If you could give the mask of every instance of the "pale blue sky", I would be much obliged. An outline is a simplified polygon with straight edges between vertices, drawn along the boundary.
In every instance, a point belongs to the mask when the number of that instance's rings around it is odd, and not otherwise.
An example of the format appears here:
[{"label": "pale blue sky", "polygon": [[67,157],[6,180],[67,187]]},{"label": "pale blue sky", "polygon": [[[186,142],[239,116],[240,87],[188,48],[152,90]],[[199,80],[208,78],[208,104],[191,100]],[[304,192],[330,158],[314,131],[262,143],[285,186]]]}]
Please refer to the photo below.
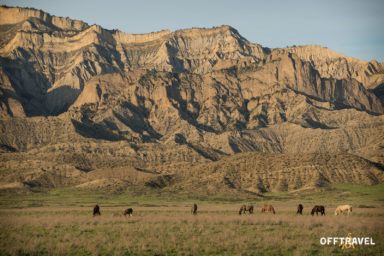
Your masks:
[{"label": "pale blue sky", "polygon": [[283,47],[290,45],[296,45],[315,44],[324,46],[352,57],[367,60],[375,59],[384,63],[384,0],[303,0],[285,1],[273,0],[269,1],[225,0],[218,1],[200,0],[189,1],[165,0],[114,1],[84,0],[67,0],[63,1],[43,0],[0,0],[0,4],[12,6],[31,7],[43,10],[53,15],[83,20],[89,24],[98,24],[107,29],[118,29],[128,33],[145,33],[167,29],[173,30],[195,27],[211,27],[225,24],[230,25],[238,30],[242,36],[250,41],[270,48]]}]

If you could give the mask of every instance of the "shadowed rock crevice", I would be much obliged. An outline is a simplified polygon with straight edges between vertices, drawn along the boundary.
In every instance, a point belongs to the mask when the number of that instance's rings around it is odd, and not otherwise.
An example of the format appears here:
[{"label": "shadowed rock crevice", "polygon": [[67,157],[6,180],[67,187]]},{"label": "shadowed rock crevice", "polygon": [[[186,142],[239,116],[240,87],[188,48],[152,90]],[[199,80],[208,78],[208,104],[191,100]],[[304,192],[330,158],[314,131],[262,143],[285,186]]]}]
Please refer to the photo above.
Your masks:
[{"label": "shadowed rock crevice", "polygon": [[114,141],[122,140],[126,140],[126,138],[117,134],[114,133],[108,129],[98,124],[92,123],[87,122],[87,123],[77,121],[73,119],[71,121],[74,127],[79,134],[85,137],[90,138],[105,140]]},{"label": "shadowed rock crevice", "polygon": [[172,175],[163,175],[156,177],[156,178],[145,183],[145,186],[153,188],[164,188],[164,187],[172,185],[174,182],[174,178],[176,178]]},{"label": "shadowed rock crevice", "polygon": [[379,85],[375,88],[376,89],[371,90],[376,96],[377,97],[381,100],[381,101],[384,106],[384,83],[383,83]]}]

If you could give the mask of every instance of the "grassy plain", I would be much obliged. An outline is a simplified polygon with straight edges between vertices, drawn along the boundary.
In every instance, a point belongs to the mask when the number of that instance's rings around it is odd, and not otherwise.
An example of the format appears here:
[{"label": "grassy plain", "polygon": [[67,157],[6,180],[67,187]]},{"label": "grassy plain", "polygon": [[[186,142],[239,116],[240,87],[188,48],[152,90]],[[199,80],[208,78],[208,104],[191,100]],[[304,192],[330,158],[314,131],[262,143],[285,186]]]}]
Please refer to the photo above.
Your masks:
[{"label": "grassy plain", "polygon": [[[63,189],[36,192],[32,194],[1,192],[0,197],[0,255],[382,255],[384,251],[384,192],[384,185],[368,186],[345,184],[337,184],[326,190],[315,193],[307,192],[293,193],[268,193],[257,196],[245,196],[240,201],[237,195],[215,195],[199,196],[164,193],[156,190],[140,195],[129,193],[119,194],[92,191]],[[357,237],[372,237],[376,246],[358,246],[354,249],[342,249],[336,245],[322,246],[319,241],[321,237],[346,236],[350,234]],[[333,211],[338,204],[353,204],[353,216],[334,216]],[[242,203],[252,203],[257,209],[253,215],[238,216],[238,209]],[[323,204],[326,208],[326,216],[310,217],[309,212],[314,204]],[[276,215],[259,213],[262,203],[270,203],[276,208]],[[98,203],[101,207],[102,216],[93,218],[91,212],[93,203]],[[191,202],[197,202],[199,206],[197,217],[189,214]],[[122,211],[129,206],[134,208],[134,215],[130,217],[122,217]],[[296,206],[300,201],[304,206],[304,216],[296,216]]]}]

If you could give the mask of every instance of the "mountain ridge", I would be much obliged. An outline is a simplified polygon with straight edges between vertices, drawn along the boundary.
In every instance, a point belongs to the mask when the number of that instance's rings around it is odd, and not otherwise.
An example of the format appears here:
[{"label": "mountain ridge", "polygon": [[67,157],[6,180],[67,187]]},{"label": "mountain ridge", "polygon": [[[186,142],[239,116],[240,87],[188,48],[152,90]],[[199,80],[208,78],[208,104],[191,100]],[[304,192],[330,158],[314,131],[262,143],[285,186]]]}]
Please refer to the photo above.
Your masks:
[{"label": "mountain ridge", "polygon": [[[87,184],[96,184],[95,177],[83,173],[92,172],[102,173],[107,168],[128,168],[131,179],[138,169],[150,171],[150,176],[177,175],[178,168],[186,168],[219,162],[223,165],[232,155],[249,152],[262,152],[283,159],[285,154],[338,154],[341,160],[350,158],[343,153],[355,155],[356,159],[369,159],[361,166],[370,166],[378,171],[366,173],[374,183],[382,182],[381,167],[384,162],[384,93],[384,64],[376,61],[367,62],[336,53],[327,48],[315,45],[271,49],[251,42],[241,36],[237,30],[227,25],[204,29],[195,28],[170,32],[166,30],[145,34],[129,34],[116,30],[106,30],[99,26],[53,16],[41,11],[20,8],[0,7],[0,137],[3,177],[1,181],[12,184],[29,183],[32,176],[48,178],[33,159],[40,159],[44,170],[51,170],[50,179],[59,179],[61,169],[65,175],[74,175]],[[16,164],[14,159],[23,156],[31,163],[30,168]],[[345,177],[344,181],[363,182],[362,174],[355,173],[353,178]],[[74,179],[70,179],[66,185],[81,185]],[[323,164],[321,175],[331,175]],[[32,174],[27,178],[18,168]],[[129,183],[114,182],[123,187]]]}]

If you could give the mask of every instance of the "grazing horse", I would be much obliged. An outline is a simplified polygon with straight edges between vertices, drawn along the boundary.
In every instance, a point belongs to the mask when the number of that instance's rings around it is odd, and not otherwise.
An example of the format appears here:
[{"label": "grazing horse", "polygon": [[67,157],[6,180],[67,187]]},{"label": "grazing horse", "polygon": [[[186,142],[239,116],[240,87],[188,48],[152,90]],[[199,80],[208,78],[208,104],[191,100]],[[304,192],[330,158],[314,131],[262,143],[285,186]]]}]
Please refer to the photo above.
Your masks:
[{"label": "grazing horse", "polygon": [[101,215],[100,211],[100,207],[97,205],[95,205],[93,209],[93,216],[99,215],[100,216]]},{"label": "grazing horse", "polygon": [[350,205],[340,205],[342,206],[338,206],[336,209],[334,214],[337,216],[338,215],[344,213],[342,212],[347,212],[347,213],[349,216],[352,211],[352,206]]},{"label": "grazing horse", "polygon": [[132,208],[128,208],[124,211],[123,215],[124,214],[125,217],[127,215],[132,216],[133,212],[133,209]]},{"label": "grazing horse", "polygon": [[196,215],[197,213],[197,205],[198,204],[194,203],[191,208],[191,214]]},{"label": "grazing horse", "polygon": [[297,214],[298,214],[302,215],[303,207],[303,206],[304,205],[301,204],[297,205]]},{"label": "grazing horse", "polygon": [[239,215],[243,214],[241,213],[246,214],[246,210],[247,211],[250,213],[248,214],[252,214],[254,210],[254,209],[253,205],[247,205],[249,206],[243,205],[242,205],[239,211]]},{"label": "grazing horse", "polygon": [[275,214],[275,211],[272,205],[263,205],[261,209],[262,214],[263,213],[267,211],[268,212],[273,212],[271,213]]},{"label": "grazing horse", "polygon": [[318,205],[314,206],[314,207],[311,212],[312,217],[316,211],[316,214],[317,216],[320,211],[321,215],[325,215],[325,207],[323,206],[316,206]]}]

